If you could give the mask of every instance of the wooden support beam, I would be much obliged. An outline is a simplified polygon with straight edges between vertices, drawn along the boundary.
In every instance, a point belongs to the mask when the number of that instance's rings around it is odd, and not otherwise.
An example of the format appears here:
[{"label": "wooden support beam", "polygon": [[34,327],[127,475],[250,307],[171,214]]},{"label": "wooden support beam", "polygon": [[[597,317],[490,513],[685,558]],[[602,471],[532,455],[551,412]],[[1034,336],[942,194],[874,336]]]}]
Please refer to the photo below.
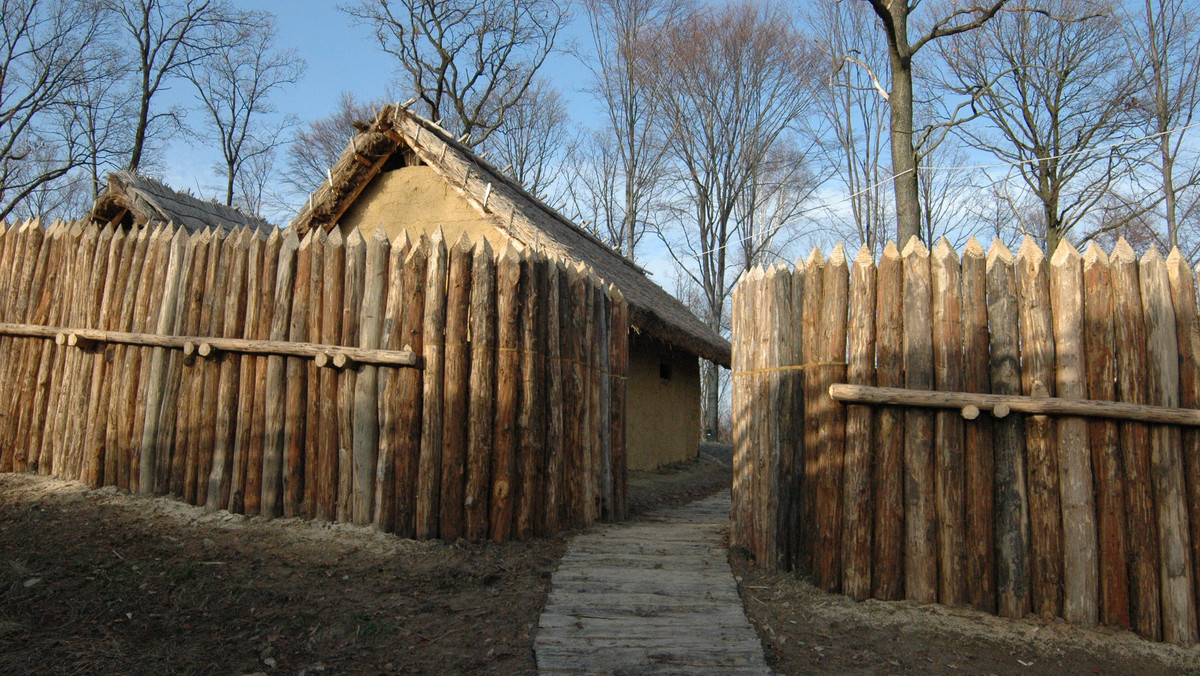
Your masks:
[{"label": "wooden support beam", "polygon": [[967,406],[974,406],[982,410],[992,410],[999,417],[1015,412],[1038,415],[1057,415],[1110,418],[1163,424],[1200,426],[1200,410],[1135,404],[1097,400],[986,394],[910,390],[903,388],[875,387],[845,384],[832,384],[829,389],[830,396],[836,401],[868,404],[961,409]]},{"label": "wooden support beam", "polygon": [[[37,325],[0,323],[0,335],[28,337],[53,338],[58,345],[79,346],[99,342],[179,349],[191,354],[198,353],[202,356],[218,351],[260,355],[276,355],[313,358],[323,355],[327,360],[331,354],[333,364],[340,368],[351,363],[415,367],[419,365],[419,357],[411,350],[384,350],[321,344],[317,343],[188,336],[174,336],[145,333],[110,331],[91,329],[69,329]],[[193,347],[188,351],[189,344]]]}]

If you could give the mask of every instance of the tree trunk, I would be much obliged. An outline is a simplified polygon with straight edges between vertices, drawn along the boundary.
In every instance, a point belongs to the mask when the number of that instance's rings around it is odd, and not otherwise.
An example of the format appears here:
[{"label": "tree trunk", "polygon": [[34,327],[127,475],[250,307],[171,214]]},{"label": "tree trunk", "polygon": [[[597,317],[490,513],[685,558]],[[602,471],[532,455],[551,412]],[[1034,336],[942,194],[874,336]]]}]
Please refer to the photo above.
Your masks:
[{"label": "tree trunk", "polygon": [[718,411],[719,407],[719,367],[716,363],[704,360],[703,374],[705,389],[705,400],[703,404],[703,426],[705,440],[711,441],[717,438],[719,419]]},{"label": "tree trunk", "polygon": [[891,115],[891,144],[897,224],[897,242],[907,243],[912,236],[920,237],[921,231],[918,178],[916,168],[916,155],[913,143],[913,89],[911,59],[898,54],[894,46],[891,55],[892,90],[889,96]]}]

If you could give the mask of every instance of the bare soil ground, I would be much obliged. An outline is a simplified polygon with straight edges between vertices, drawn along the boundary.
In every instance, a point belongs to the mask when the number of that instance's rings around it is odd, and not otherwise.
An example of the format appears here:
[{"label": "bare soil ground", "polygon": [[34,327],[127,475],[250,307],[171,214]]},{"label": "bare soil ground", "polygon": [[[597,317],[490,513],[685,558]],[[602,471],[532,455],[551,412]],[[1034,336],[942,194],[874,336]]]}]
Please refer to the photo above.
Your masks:
[{"label": "bare soil ground", "polygon": [[[0,673],[110,674],[533,673],[533,635],[548,592],[550,576],[565,548],[565,537],[499,545],[411,541],[353,526],[286,519],[268,520],[206,511],[166,498],[132,496],[110,489],[92,491],[77,483],[20,474],[0,474]],[[762,637],[769,662],[780,673],[1200,674],[1200,651],[1145,642],[1123,631],[1087,630],[1039,620],[1011,622],[972,611],[904,603],[856,602],[819,591],[790,574],[766,574],[734,555],[733,561],[747,611]],[[729,471],[716,447],[696,461],[630,476],[630,505],[634,518],[651,509],[683,504],[728,486]]]},{"label": "bare soil ground", "polygon": [[826,593],[789,573],[765,573],[737,555],[730,557],[748,615],[760,634],[769,664],[780,674],[997,674],[1031,676],[1045,674],[1109,674],[1168,675],[1200,674],[1200,650],[1148,642],[1130,633],[1107,628],[1085,629],[1057,621],[1028,618],[1016,622],[972,610],[906,602],[852,601],[845,596]]},{"label": "bare soil ground", "polygon": [[[548,592],[550,576],[565,549],[565,537],[499,545],[407,541],[369,528],[292,519],[267,520],[199,509],[165,497],[134,496],[111,489],[89,490],[81,484],[25,474],[0,474],[0,673],[108,674],[533,673],[533,637]],[[654,472],[630,474],[635,511],[688,502],[728,485],[728,470],[704,459]]]}]

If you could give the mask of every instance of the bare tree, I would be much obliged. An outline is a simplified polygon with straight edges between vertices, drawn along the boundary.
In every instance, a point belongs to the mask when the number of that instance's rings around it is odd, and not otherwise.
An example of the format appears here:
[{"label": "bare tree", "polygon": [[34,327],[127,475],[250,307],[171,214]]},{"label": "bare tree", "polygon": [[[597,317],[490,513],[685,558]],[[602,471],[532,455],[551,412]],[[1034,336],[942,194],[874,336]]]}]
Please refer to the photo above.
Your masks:
[{"label": "bare tree", "polygon": [[1122,165],[1113,145],[1128,130],[1133,82],[1117,26],[1111,16],[1082,18],[1095,7],[1084,0],[1045,0],[1031,4],[1040,10],[1006,14],[943,52],[953,78],[952,91],[977,97],[988,125],[962,131],[970,144],[1013,164],[1023,184],[1040,202],[1047,252],[1109,194]]},{"label": "bare tree", "polygon": [[510,108],[501,125],[482,147],[493,156],[495,165],[507,168],[507,173],[532,193],[539,195],[555,190],[557,161],[569,138],[569,119],[565,99],[548,81],[537,77],[520,102]]},{"label": "bare tree", "polygon": [[1200,106],[1200,18],[1194,3],[1177,0],[1146,0],[1135,4],[1136,10],[1123,12],[1121,23],[1134,65],[1133,72],[1137,80],[1136,108],[1142,113],[1144,129],[1153,142],[1154,151],[1146,160],[1156,179],[1152,193],[1161,205],[1155,209],[1166,226],[1166,243],[1169,248],[1180,245],[1181,214],[1179,194],[1195,190],[1200,184],[1200,164],[1193,155],[1188,163],[1188,130]]},{"label": "bare tree", "polygon": [[554,49],[558,33],[568,20],[567,5],[553,0],[398,0],[361,0],[341,8],[356,21],[371,27],[382,50],[396,58],[401,76],[400,85],[418,99],[422,112],[466,137],[466,142],[473,146],[488,140],[512,108],[521,101],[540,67]]},{"label": "bare tree", "polygon": [[211,53],[205,58],[188,64],[188,79],[195,85],[196,93],[207,114],[207,138],[217,142],[221,148],[223,164],[219,166],[225,180],[224,200],[227,205],[232,205],[238,175],[246,164],[258,156],[270,153],[283,142],[285,130],[292,124],[291,120],[270,121],[263,118],[277,111],[269,98],[276,91],[297,81],[304,69],[304,63],[293,50],[275,51],[273,45],[275,30],[272,16],[263,14],[256,17],[253,28],[237,25],[224,25],[214,29],[220,32],[237,32],[212,41],[235,45],[231,48]]},{"label": "bare tree", "polygon": [[934,242],[945,235],[956,248],[965,243],[968,237],[979,233],[981,229],[968,208],[977,191],[970,172],[964,169],[970,157],[965,149],[953,139],[949,139],[932,147],[922,157],[922,161],[918,168],[919,188],[919,198],[921,206],[921,237],[923,241]]},{"label": "bare tree", "polygon": [[366,102],[358,100],[351,92],[342,91],[335,110],[327,116],[311,122],[297,130],[287,149],[281,181],[297,194],[307,196],[326,179],[326,171],[336,163],[345,147],[358,132],[357,125],[371,121],[383,105],[383,101]]},{"label": "bare tree", "polygon": [[787,258],[786,253],[800,234],[800,230],[790,226],[799,220],[808,201],[822,184],[821,178],[812,172],[808,149],[800,147],[791,137],[781,139],[769,149],[768,154],[754,170],[747,184],[743,198],[737,201],[732,216],[736,238],[742,259],[740,267],[745,270],[757,264]]},{"label": "bare tree", "polygon": [[86,160],[86,144],[82,139],[81,111],[87,104],[74,96],[97,76],[96,49],[101,20],[94,7],[65,0],[0,0],[0,116],[0,219],[5,218],[31,195],[65,176]]},{"label": "bare tree", "polygon": [[680,17],[691,5],[685,0],[584,0],[583,4],[590,28],[594,52],[581,59],[594,76],[592,91],[603,107],[620,171],[612,178],[620,183],[620,202],[612,202],[620,208],[618,229],[612,239],[616,248],[628,258],[635,259],[637,244],[647,227],[646,213],[662,178],[664,145],[653,122],[652,95],[644,85],[639,69],[649,38]]},{"label": "bare tree", "polygon": [[[583,227],[613,249],[623,251],[627,233],[621,191],[622,163],[615,139],[608,131],[577,128],[576,133],[580,140],[572,143],[564,163],[564,168],[568,178],[566,182],[566,195],[575,212],[582,215]],[[645,230],[635,232],[634,247],[638,243]]]},{"label": "bare tree", "polygon": [[[837,208],[824,209],[819,215],[820,222],[833,223],[838,236],[852,239],[878,253],[890,234],[891,223],[889,207],[891,182],[884,170],[888,155],[888,105],[873,80],[874,74],[887,75],[886,51],[882,38],[875,29],[877,19],[869,7],[861,2],[849,3],[838,0],[821,0],[811,4],[808,19],[816,45],[824,58],[815,98],[819,128],[815,133],[822,141],[821,148],[832,179],[846,196]],[[883,89],[887,88],[886,80],[880,83]]]},{"label": "bare tree", "polygon": [[[721,332],[730,285],[741,261],[730,258],[730,248],[737,236],[735,213],[772,151],[809,106],[814,59],[807,40],[799,33],[792,18],[782,7],[736,3],[717,9],[701,10],[666,28],[652,40],[641,69],[656,94],[656,108],[673,167],[677,196],[670,205],[674,226],[664,238],[675,258],[704,294],[708,326]],[[705,369],[705,428],[710,435],[716,431],[718,405],[717,366],[710,364]]]},{"label": "bare tree", "polygon": [[919,236],[921,229],[918,168],[919,160],[917,139],[914,135],[914,59],[921,49],[934,41],[972,31],[991,21],[1009,0],[995,0],[983,3],[953,4],[941,15],[927,21],[929,28],[910,37],[910,19],[922,0],[867,0],[878,17],[888,45],[890,89],[885,90],[882,82],[876,76],[876,85],[888,101],[890,108],[890,136],[898,241],[904,243],[912,236]]},{"label": "bare tree", "polygon": [[136,171],[142,164],[147,150],[159,135],[179,128],[182,113],[179,109],[155,110],[154,99],[172,80],[186,76],[188,69],[210,54],[223,50],[230,45],[212,42],[213,38],[230,36],[236,32],[215,29],[222,25],[245,25],[246,15],[233,12],[223,0],[102,0],[102,6],[117,19],[118,28],[123,35],[122,43],[133,46],[136,78],[137,115],[127,167]]}]

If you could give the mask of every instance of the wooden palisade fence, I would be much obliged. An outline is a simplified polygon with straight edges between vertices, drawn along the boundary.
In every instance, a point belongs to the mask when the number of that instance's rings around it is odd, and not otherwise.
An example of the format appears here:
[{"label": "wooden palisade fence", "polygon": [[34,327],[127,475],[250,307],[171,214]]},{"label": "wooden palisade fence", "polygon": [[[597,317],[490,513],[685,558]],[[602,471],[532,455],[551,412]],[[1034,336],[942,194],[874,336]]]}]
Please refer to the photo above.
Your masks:
[{"label": "wooden palisade fence", "polygon": [[1109,256],[1093,243],[1083,255],[1064,241],[1050,260],[1028,239],[1015,257],[999,242],[987,253],[972,239],[960,257],[944,239],[930,252],[914,238],[901,252],[890,242],[877,263],[865,249],[849,262],[839,246],[827,260],[818,250],[792,270],[780,265],[748,271],[734,291],[733,322],[735,470],[732,543],[749,551],[763,565],[809,573],[817,586],[854,597],[964,605],[1015,618],[1033,612],[1079,624],[1125,626],[1148,638],[1182,644],[1196,643],[1200,580],[1200,426],[1200,402],[1200,332],[1195,275],[1177,250],[1165,259],[1152,249],[1139,260],[1122,239]]},{"label": "wooden palisade fence", "polygon": [[284,230],[265,239],[248,230],[192,234],[173,226],[133,229],[28,221],[0,232],[0,471],[31,471],[144,493],[173,493],[194,504],[246,514],[314,518],[369,524],[408,537],[498,541],[547,534],[625,515],[623,430],[628,308],[619,292],[600,283],[587,269],[507,246],[495,254],[486,242],[444,242],[441,233],[418,241],[313,230],[301,240]]}]

